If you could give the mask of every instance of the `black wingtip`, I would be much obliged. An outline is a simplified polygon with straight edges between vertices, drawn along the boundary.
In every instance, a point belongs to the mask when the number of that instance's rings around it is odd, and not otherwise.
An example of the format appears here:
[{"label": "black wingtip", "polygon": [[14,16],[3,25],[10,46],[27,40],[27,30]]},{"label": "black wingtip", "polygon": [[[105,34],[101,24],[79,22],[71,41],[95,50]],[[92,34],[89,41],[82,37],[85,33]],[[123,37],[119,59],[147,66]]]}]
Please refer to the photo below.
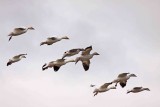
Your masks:
[{"label": "black wingtip", "polygon": [[85,65],[84,66],[84,70],[87,71],[89,70],[89,66]]},{"label": "black wingtip", "polygon": [[42,67],[42,71],[46,70],[47,69],[49,68],[47,67]]},{"label": "black wingtip", "polygon": [[55,72],[57,72],[58,71],[60,67],[56,66],[53,67]]},{"label": "black wingtip", "polygon": [[89,70],[89,65],[85,63],[82,63],[83,67],[85,71]]},{"label": "black wingtip", "polygon": [[47,69],[49,67],[44,67],[48,64],[45,63],[42,67],[42,69],[43,71]]},{"label": "black wingtip", "polygon": [[91,45],[86,48],[92,48],[92,45]]},{"label": "black wingtip", "polygon": [[10,36],[8,41],[10,41],[12,38],[12,36]]},{"label": "black wingtip", "polygon": [[120,83],[120,84],[123,89],[126,85],[126,83]]},{"label": "black wingtip", "polygon": [[7,66],[11,65],[13,63],[11,62],[7,62]]}]

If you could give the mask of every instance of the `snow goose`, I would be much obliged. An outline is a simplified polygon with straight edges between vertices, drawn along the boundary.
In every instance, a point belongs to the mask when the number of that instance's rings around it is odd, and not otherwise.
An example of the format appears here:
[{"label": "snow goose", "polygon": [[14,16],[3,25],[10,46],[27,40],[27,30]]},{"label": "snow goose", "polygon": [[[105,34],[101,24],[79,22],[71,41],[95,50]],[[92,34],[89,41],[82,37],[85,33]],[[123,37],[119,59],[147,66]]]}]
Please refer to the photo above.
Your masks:
[{"label": "snow goose", "polygon": [[139,87],[135,87],[132,89],[127,91],[127,94],[131,92],[133,93],[137,93],[142,91],[146,91],[144,90],[149,91],[151,90],[148,88]]},{"label": "snow goose", "polygon": [[118,75],[117,79],[116,79],[111,83],[116,83],[115,87],[116,85],[117,87],[118,82],[120,84],[123,89],[126,85],[128,79],[130,79],[130,77],[138,77],[134,74],[126,73],[122,73]]},{"label": "snow goose", "polygon": [[98,93],[100,93],[105,92],[110,90],[111,89],[116,89],[116,87],[115,86],[109,87],[107,87],[113,83],[111,81],[110,83],[106,83],[101,86],[98,88],[96,88],[93,92],[95,97]]},{"label": "snow goose", "polygon": [[90,59],[93,58],[94,55],[100,55],[96,52],[95,52],[91,54],[90,53],[91,49],[92,51],[92,46],[87,47],[82,53],[81,56],[76,58],[75,60],[75,64],[79,61],[81,61],[84,69],[86,72],[89,68],[90,64]]},{"label": "snow goose", "polygon": [[53,45],[52,44],[62,40],[63,39],[70,39],[66,36],[62,37],[58,38],[60,37],[48,37],[47,40],[40,43],[40,46],[45,44],[49,45]]},{"label": "snow goose", "polygon": [[11,65],[11,64],[19,61],[23,58],[27,58],[24,56],[28,54],[20,54],[15,56],[11,59],[9,59],[8,63],[7,61],[7,66]]},{"label": "snow goose", "polygon": [[18,36],[25,33],[29,30],[34,30],[34,28],[33,27],[30,27],[26,28],[16,28],[7,36],[11,36],[9,38],[9,42],[11,40],[13,36]]},{"label": "snow goose", "polygon": [[75,55],[79,53],[79,52],[85,50],[81,48],[76,48],[78,49],[72,49],[68,51],[64,52],[62,59],[64,59],[66,57],[74,56]]},{"label": "snow goose", "polygon": [[57,61],[52,61],[47,64],[46,63],[42,66],[42,70],[47,70],[45,69],[52,68],[53,67],[55,72],[57,72],[61,66],[62,66],[70,62],[75,62],[75,60],[71,60],[59,59],[55,60]]}]

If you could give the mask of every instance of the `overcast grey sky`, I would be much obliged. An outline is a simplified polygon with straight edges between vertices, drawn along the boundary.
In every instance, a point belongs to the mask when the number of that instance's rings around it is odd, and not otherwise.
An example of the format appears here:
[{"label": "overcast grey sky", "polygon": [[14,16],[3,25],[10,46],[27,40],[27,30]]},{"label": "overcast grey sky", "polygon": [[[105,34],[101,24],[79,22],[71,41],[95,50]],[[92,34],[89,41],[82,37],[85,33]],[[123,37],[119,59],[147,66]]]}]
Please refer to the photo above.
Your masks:
[{"label": "overcast grey sky", "polygon": [[[160,47],[160,1],[158,0],[44,0],[0,0],[0,11],[1,15],[0,20],[1,28],[0,32],[1,44],[0,52],[1,57],[0,66],[0,107],[91,107],[104,107],[108,106],[113,107],[160,107],[159,93],[160,87]],[[60,69],[56,74],[51,68],[42,73],[41,66],[45,63],[61,57],[64,51],[74,48],[84,48],[91,45],[93,45],[93,51],[99,52],[100,56],[95,56],[91,61],[90,71],[84,72],[81,63],[76,64],[70,63],[60,68]],[[135,73],[138,77],[129,79],[127,86],[123,89],[119,86],[117,90],[112,90],[94,97],[92,93],[94,89],[89,87],[90,84],[102,85],[103,83],[112,81],[120,72],[126,72]],[[8,43],[8,34],[16,27],[20,27],[22,26],[32,26],[37,30],[33,31],[29,31],[19,37],[15,37]],[[65,40],[50,46],[39,46],[41,41],[45,40],[48,36],[59,36],[68,35],[71,40]],[[9,58],[20,53],[28,53],[27,58],[8,67],[6,65]],[[126,94],[126,91],[135,86],[140,86],[149,87],[151,91],[134,94]],[[70,59],[74,58],[77,56],[69,58]]]}]

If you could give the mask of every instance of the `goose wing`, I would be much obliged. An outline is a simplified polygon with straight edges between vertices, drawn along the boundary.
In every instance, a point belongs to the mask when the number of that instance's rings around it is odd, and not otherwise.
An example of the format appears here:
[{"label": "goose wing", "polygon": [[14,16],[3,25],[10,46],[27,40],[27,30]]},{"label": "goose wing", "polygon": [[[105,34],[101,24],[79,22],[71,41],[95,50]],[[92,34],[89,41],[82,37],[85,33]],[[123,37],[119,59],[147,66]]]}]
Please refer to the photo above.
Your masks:
[{"label": "goose wing", "polygon": [[56,73],[59,69],[61,67],[59,66],[54,66],[53,68]]},{"label": "goose wing", "polygon": [[142,87],[135,87],[132,89],[137,90],[142,89]]},{"label": "goose wing", "polygon": [[13,30],[17,32],[22,31],[27,29],[25,28],[16,28]]},{"label": "goose wing", "polygon": [[57,59],[56,62],[63,62],[67,59]]},{"label": "goose wing", "polygon": [[73,49],[69,50],[69,53],[74,53],[78,51],[80,49]]},{"label": "goose wing", "polygon": [[128,81],[123,81],[119,83],[122,88],[124,88],[126,86],[127,82]]},{"label": "goose wing", "polygon": [[130,73],[122,73],[118,75],[118,78],[122,78],[128,76],[126,75]]},{"label": "goose wing", "polygon": [[88,46],[90,47],[85,48],[83,52],[82,50],[82,55],[86,55],[90,54],[91,49],[92,51],[92,46]]},{"label": "goose wing", "polygon": [[58,38],[54,37],[49,37],[46,39],[51,40],[56,40]]},{"label": "goose wing", "polygon": [[21,56],[26,55],[28,54],[21,54],[14,56],[13,59],[16,59],[20,57]]},{"label": "goose wing", "polygon": [[100,88],[103,88],[101,89],[106,88],[108,87],[108,86],[112,84],[113,83],[107,83],[103,84]]},{"label": "goose wing", "polygon": [[82,64],[85,71],[87,71],[89,68],[90,64],[90,60],[85,60],[87,61],[82,61]]}]

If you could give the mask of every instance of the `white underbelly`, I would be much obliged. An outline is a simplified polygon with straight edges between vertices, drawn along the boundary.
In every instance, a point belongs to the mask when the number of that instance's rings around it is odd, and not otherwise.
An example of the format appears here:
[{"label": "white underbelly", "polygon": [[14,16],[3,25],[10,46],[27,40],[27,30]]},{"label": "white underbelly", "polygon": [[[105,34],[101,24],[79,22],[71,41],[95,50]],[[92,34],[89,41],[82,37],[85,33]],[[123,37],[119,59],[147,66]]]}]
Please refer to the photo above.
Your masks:
[{"label": "white underbelly", "polygon": [[88,56],[88,55],[81,57],[81,60],[84,61],[91,59],[93,57]]}]

